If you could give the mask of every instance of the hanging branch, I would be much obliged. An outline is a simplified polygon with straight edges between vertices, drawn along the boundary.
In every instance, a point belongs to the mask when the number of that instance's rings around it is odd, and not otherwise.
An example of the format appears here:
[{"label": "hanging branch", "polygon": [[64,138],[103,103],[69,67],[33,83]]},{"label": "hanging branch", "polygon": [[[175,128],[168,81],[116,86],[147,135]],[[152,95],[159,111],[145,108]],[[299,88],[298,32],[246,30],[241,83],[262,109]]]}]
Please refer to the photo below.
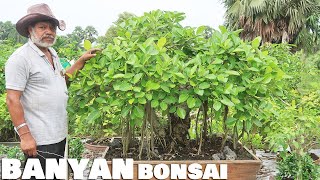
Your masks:
[{"label": "hanging branch", "polygon": [[[200,131],[200,139],[199,146],[198,150],[197,155],[200,155],[203,141],[204,127],[204,122],[203,125],[201,127],[202,129]],[[206,120],[205,109],[203,102],[201,107],[204,115],[202,116],[204,116],[203,121],[205,121]]]},{"label": "hanging branch", "polygon": [[203,107],[203,112],[204,116],[203,121],[203,134],[204,132],[203,136],[205,140],[208,138],[207,135],[208,127],[207,123],[208,111],[208,100],[205,100],[202,105]]},{"label": "hanging branch", "polygon": [[228,136],[227,132],[227,128],[226,121],[228,117],[228,115],[229,109],[227,105],[225,105],[224,112],[223,121],[222,119],[223,126],[224,134],[222,142],[220,151],[222,152],[227,140],[227,134]]},{"label": "hanging branch", "polygon": [[199,137],[198,132],[198,125],[199,119],[200,109],[199,107],[196,118],[196,124],[195,122],[196,126],[195,128],[196,136],[196,140],[198,143],[199,138],[198,140]]},{"label": "hanging branch", "polygon": [[214,135],[212,133],[212,127],[213,129],[212,125],[213,113],[213,107],[211,107],[210,110],[210,126],[209,127],[210,135]]},{"label": "hanging branch", "polygon": [[147,114],[146,114],[143,120],[143,123],[141,129],[140,145],[139,153],[139,157],[140,161],[142,159],[142,155],[144,144],[145,138],[144,140],[145,134],[146,124],[147,118]]},{"label": "hanging branch", "polygon": [[237,122],[236,122],[234,126],[234,130],[232,131],[234,131],[233,136],[233,147],[235,151],[237,147],[238,138],[238,135]]}]

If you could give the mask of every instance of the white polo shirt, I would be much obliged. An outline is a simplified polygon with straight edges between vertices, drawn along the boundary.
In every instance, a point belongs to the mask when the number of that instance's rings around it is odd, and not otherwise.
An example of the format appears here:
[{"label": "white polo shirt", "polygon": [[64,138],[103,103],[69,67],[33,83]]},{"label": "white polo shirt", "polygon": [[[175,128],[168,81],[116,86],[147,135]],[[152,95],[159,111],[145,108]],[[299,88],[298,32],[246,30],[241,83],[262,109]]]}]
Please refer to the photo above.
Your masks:
[{"label": "white polo shirt", "polygon": [[9,58],[5,66],[5,72],[6,88],[14,90],[22,91],[21,102],[23,107],[25,120],[30,129],[30,131],[36,141],[37,145],[45,145],[57,143],[63,140],[67,135],[67,114],[66,107],[67,109],[68,92],[63,72],[63,70],[56,52],[53,48],[49,48],[53,58],[55,69],[53,67],[42,51],[30,40],[24,45],[16,50]]}]

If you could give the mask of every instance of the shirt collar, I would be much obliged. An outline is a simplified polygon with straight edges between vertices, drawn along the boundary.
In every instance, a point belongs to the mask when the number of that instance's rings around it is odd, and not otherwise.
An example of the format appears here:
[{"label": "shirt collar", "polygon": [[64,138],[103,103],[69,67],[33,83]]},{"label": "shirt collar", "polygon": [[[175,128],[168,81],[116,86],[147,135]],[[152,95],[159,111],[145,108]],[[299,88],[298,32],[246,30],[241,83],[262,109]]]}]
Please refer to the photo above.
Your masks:
[{"label": "shirt collar", "polygon": [[[32,49],[36,51],[39,55],[43,57],[44,56],[46,55],[32,42],[30,38],[29,37],[28,43]],[[55,51],[52,47],[50,47],[48,48],[52,56],[55,58],[57,57],[57,53]]]}]

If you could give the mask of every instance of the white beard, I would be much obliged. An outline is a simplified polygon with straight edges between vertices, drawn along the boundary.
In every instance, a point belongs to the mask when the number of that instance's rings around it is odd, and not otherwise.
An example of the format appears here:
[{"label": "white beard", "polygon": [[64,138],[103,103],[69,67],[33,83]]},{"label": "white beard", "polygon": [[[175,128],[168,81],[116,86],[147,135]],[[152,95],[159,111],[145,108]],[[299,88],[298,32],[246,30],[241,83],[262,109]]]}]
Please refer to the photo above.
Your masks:
[{"label": "white beard", "polygon": [[42,37],[38,38],[39,37],[36,37],[33,27],[32,30],[32,31],[30,35],[30,38],[33,43],[40,47],[47,48],[53,46],[55,43],[57,38],[55,35],[54,40],[52,43],[43,42],[42,40]]}]

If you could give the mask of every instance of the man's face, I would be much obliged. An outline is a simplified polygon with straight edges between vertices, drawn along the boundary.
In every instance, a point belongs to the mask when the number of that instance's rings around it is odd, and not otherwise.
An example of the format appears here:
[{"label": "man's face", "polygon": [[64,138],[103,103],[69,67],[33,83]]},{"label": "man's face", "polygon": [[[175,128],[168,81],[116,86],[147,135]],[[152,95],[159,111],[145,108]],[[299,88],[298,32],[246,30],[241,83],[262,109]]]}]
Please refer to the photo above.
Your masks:
[{"label": "man's face", "polygon": [[47,48],[53,46],[56,40],[56,27],[53,23],[47,22],[38,22],[33,26],[35,27],[29,27],[29,31],[31,40],[38,46]]}]

